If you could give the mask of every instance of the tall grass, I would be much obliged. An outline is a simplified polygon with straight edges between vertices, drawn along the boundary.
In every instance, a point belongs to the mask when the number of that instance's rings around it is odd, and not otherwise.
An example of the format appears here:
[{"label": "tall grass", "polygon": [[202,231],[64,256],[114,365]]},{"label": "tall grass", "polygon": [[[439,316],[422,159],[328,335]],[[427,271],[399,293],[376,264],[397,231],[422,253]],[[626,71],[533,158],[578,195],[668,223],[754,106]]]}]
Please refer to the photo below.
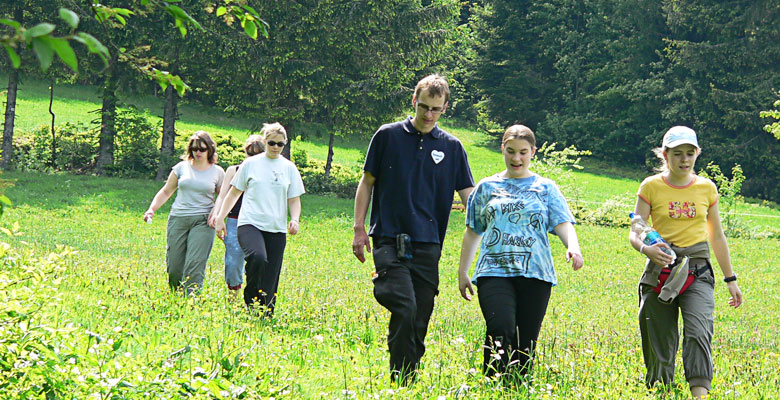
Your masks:
[{"label": "tall grass", "polygon": [[[183,299],[168,292],[165,268],[165,221],[171,202],[162,208],[150,226],[140,219],[161,183],[145,180],[7,172],[0,175],[5,194],[15,203],[0,220],[5,229],[19,223],[20,235],[3,238],[15,247],[28,248],[41,254],[65,243],[78,251],[61,278],[60,301],[43,299],[42,319],[55,328],[71,326],[91,338],[98,334],[117,349],[106,349],[93,342],[72,344],[78,354],[103,360],[104,375],[90,389],[106,398],[175,398],[187,393],[200,398],[508,398],[651,399],[659,395],[645,389],[638,328],[636,286],[642,267],[641,257],[629,247],[625,229],[577,225],[587,267],[574,273],[564,261],[562,245],[553,240],[553,251],[559,277],[540,336],[539,354],[533,379],[521,387],[505,388],[480,373],[484,323],[477,303],[461,301],[457,288],[457,267],[464,214],[453,212],[440,265],[441,286],[429,331],[419,382],[410,387],[392,386],[387,375],[386,327],[389,314],[373,300],[370,276],[373,263],[359,264],[351,254],[352,201],[304,194],[300,235],[288,237],[276,315],[271,321],[252,318],[239,306],[229,303],[223,276],[223,247],[218,240],[209,260],[205,288],[198,298]],[[739,310],[728,309],[726,286],[716,279],[715,370],[712,398],[775,399],[780,382],[777,317],[780,313],[780,267],[776,262],[777,240],[730,239],[731,254],[747,301]],[[573,174],[583,187],[583,202],[601,203],[610,198],[618,199],[626,214],[632,208],[639,179],[610,178],[588,169]],[[476,180],[504,169],[495,142],[481,134],[447,125],[443,126],[464,141]],[[44,85],[27,82],[20,96],[18,127],[22,130],[45,122],[48,99]],[[57,92],[62,97],[58,115],[84,121],[95,117],[88,112],[99,107],[97,96],[88,87],[58,87]],[[233,119],[220,121],[205,110],[184,106],[179,124],[244,136],[252,121]],[[336,162],[359,167],[369,134],[363,140],[337,140]],[[315,158],[325,159],[328,138],[311,136],[306,142],[294,142]],[[688,397],[679,356],[675,388],[664,398],[681,399]],[[737,210],[780,217],[780,210],[745,204]],[[752,224],[776,225],[777,218],[749,217]],[[100,385],[116,377],[131,386]],[[162,100],[152,98],[145,103],[151,111]],[[72,368],[73,380],[88,379]]]},{"label": "tall grass", "polygon": [[[15,246],[31,246],[39,251],[52,250],[55,244],[68,244],[78,252],[71,268],[62,277],[63,300],[43,309],[46,320],[59,327],[69,324],[120,342],[120,368],[112,367],[111,373],[145,390],[165,390],[152,385],[156,377],[166,377],[173,385],[185,381],[197,387],[211,371],[248,395],[281,398],[460,398],[655,398],[642,384],[643,370],[636,318],[637,308],[636,283],[641,272],[641,258],[628,246],[624,229],[578,226],[587,268],[574,273],[562,259],[562,245],[552,242],[559,277],[540,336],[540,352],[533,381],[519,388],[503,389],[480,373],[483,321],[476,302],[462,302],[457,291],[457,264],[464,214],[454,211],[441,262],[441,287],[428,335],[420,380],[412,387],[400,388],[390,384],[387,372],[388,359],[385,342],[388,313],[373,300],[370,278],[372,263],[360,264],[351,256],[351,201],[304,194],[301,234],[289,238],[282,275],[277,312],[273,320],[252,319],[240,307],[227,303],[222,264],[223,247],[218,241],[209,261],[205,288],[200,298],[184,299],[168,293],[164,265],[166,205],[149,226],[140,217],[160,184],[152,181],[65,175],[5,173],[6,193],[16,205],[3,216],[2,226],[20,223],[22,235],[8,239]],[[732,239],[731,251],[747,301],[739,310],[728,309],[726,285],[717,283],[714,398],[774,398],[780,379],[777,316],[780,312],[780,277],[775,258],[778,242]],[[668,398],[686,398],[682,369],[678,368],[677,386]],[[235,360],[232,372],[226,370],[219,360]]]}]

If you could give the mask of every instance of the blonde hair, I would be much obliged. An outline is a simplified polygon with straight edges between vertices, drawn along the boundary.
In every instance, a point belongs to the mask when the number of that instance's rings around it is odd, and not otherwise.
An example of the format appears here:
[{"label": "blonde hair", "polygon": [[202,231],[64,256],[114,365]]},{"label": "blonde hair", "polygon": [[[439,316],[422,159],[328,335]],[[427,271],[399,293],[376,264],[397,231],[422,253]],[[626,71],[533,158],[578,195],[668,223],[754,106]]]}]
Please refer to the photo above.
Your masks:
[{"label": "blonde hair", "polygon": [[427,90],[430,95],[434,97],[444,97],[445,101],[445,105],[448,101],[450,96],[450,90],[446,78],[437,74],[432,74],[425,77],[418,82],[415,88],[414,97],[419,100],[420,93],[424,90]]},{"label": "blonde hair", "polygon": [[210,164],[217,163],[216,144],[207,131],[198,130],[190,137],[185,152],[180,158],[183,160],[190,160],[194,159],[193,150],[194,146],[200,147],[206,144],[208,156],[207,158]]},{"label": "blonde hair", "polygon": [[243,147],[244,150],[247,155],[250,156],[256,155],[262,153],[265,149],[265,140],[263,136],[258,134],[253,134],[248,137]]},{"label": "blonde hair", "polygon": [[286,131],[284,127],[280,123],[276,122],[270,124],[264,122],[263,127],[260,132],[263,136],[264,139],[267,139],[269,135],[277,134],[284,135],[285,141],[288,139]]},{"label": "blonde hair", "polygon": [[523,140],[527,141],[532,147],[536,147],[536,141],[534,132],[526,126],[517,124],[519,125],[514,125],[507,128],[502,138],[502,145],[507,143],[508,141],[516,139]]}]

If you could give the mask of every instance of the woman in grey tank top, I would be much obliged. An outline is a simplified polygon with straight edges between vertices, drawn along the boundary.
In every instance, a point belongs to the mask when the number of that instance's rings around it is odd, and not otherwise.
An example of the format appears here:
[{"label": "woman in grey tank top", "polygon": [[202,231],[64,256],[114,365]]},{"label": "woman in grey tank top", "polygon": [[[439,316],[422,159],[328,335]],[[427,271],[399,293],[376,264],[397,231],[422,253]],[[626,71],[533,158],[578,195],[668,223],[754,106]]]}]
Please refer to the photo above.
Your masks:
[{"label": "woman in grey tank top", "polygon": [[150,223],[156,211],[178,190],[168,218],[167,229],[167,245],[166,260],[169,286],[174,290],[181,288],[188,294],[192,294],[202,287],[205,274],[205,268],[213,243],[215,232],[208,224],[209,217],[212,213],[215,199],[224,179],[224,171],[216,162],[216,144],[206,131],[198,131],[190,137],[185,154],[181,156],[182,161],[174,166],[165,184],[155,196],[144,216],[144,220]]}]

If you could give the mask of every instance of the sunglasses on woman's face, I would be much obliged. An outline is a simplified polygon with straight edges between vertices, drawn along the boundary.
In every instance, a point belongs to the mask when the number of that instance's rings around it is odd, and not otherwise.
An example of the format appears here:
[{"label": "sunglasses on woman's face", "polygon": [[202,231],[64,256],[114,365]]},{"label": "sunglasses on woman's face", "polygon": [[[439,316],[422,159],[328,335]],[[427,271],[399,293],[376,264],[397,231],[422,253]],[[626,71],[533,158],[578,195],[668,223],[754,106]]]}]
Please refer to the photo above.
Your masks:
[{"label": "sunglasses on woman's face", "polygon": [[208,147],[192,147],[191,150],[193,153],[196,152],[208,152]]},{"label": "sunglasses on woman's face", "polygon": [[279,142],[275,141],[268,141],[267,144],[267,146],[281,147],[284,147],[286,144],[286,142],[280,141]]}]

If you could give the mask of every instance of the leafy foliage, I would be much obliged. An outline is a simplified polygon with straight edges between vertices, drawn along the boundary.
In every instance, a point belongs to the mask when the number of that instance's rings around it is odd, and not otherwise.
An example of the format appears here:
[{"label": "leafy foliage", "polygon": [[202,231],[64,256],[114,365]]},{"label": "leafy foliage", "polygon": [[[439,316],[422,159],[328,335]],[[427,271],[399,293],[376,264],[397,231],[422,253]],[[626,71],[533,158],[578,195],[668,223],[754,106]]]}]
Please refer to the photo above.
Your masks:
[{"label": "leafy foliage", "polygon": [[0,23],[13,29],[13,33],[9,35],[0,35],[0,41],[9,57],[14,68],[19,68],[21,64],[21,59],[16,50],[21,46],[32,48],[37,57],[43,71],[47,71],[52,64],[55,55],[59,58],[75,72],[78,72],[78,63],[76,55],[69,41],[76,41],[86,46],[90,53],[97,54],[106,64],[109,57],[109,50],[93,36],[87,32],[77,31],[80,19],[77,14],[67,8],[59,8],[59,16],[70,30],[66,36],[53,36],[56,25],[46,22],[42,22],[28,28],[24,27],[18,22],[11,19],[0,19]]},{"label": "leafy foliage", "polygon": [[703,160],[726,166],[741,165],[747,178],[743,187],[747,195],[775,199],[780,195],[780,161],[774,156],[780,149],[780,144],[764,133],[759,117],[762,105],[770,104],[779,85],[780,52],[775,44],[780,40],[780,4],[770,0],[703,3],[695,1],[660,2],[647,0],[610,1],[538,0],[528,1],[502,0],[486,2],[475,8],[471,24],[476,38],[472,45],[476,53],[470,77],[482,96],[477,104],[479,127],[488,130],[520,122],[560,143],[594,151],[595,158],[642,168],[653,159],[650,150],[659,144],[664,131],[674,125],[689,125],[698,132],[704,148]]},{"label": "leafy foliage", "polygon": [[359,169],[349,168],[339,164],[332,164],[329,176],[325,176],[325,162],[310,158],[305,150],[297,150],[293,152],[293,160],[298,168],[302,178],[307,193],[318,194],[328,194],[343,198],[349,199],[354,198],[362,173]]},{"label": "leafy foliage", "polygon": [[588,156],[592,153],[587,150],[579,150],[573,146],[564,147],[560,150],[556,149],[558,143],[551,143],[545,142],[537,151],[537,160],[533,165],[533,171],[542,176],[554,180],[567,200],[576,204],[582,198],[583,186],[577,183],[575,176],[571,173],[571,169],[582,169],[583,167],[579,164],[582,156]]}]

